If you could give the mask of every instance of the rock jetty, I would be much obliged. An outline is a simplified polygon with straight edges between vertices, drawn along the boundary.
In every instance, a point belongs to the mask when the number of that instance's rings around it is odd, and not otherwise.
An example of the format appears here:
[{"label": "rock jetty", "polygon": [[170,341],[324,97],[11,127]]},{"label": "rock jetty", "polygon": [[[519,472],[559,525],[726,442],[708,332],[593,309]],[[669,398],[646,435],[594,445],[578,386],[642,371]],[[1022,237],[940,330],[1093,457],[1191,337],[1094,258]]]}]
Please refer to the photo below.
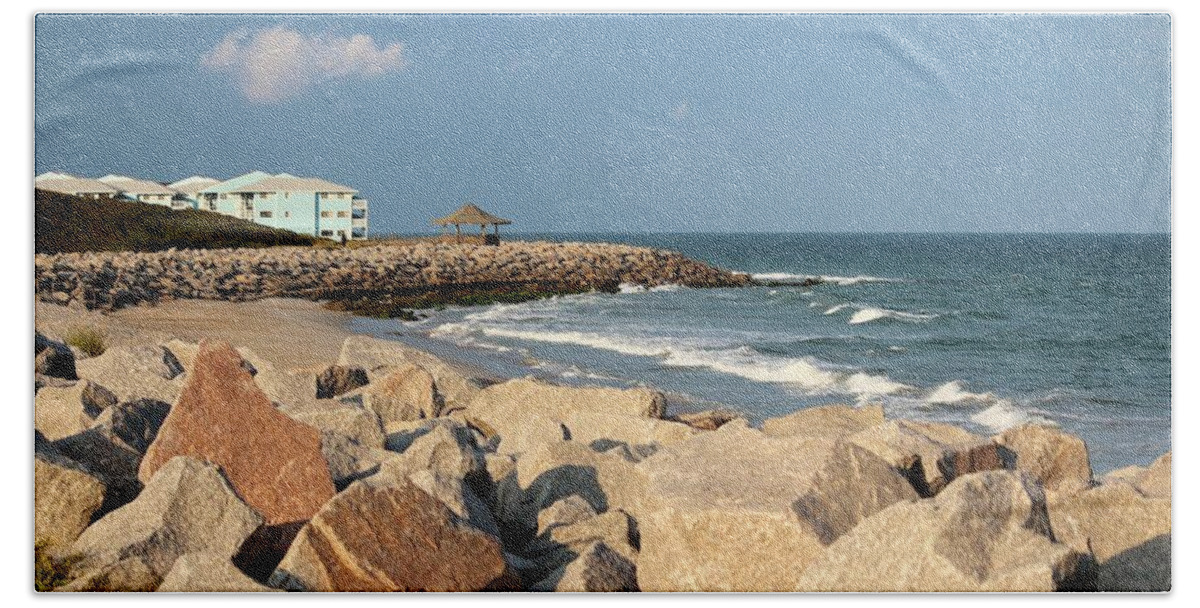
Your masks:
[{"label": "rock jetty", "polygon": [[989,438],[947,425],[890,419],[880,406],[828,406],[769,420],[762,431],[727,413],[673,417],[656,390],[564,387],[524,378],[488,383],[450,363],[397,342],[352,335],[326,367],[283,370],[245,348],[216,341],[161,340],[88,357],[41,335],[35,357],[51,348],[60,364],[39,367],[35,408],[35,535],[40,558],[38,576],[56,590],[211,591],[1162,591],[1171,587],[1171,453],[1144,467],[1130,467],[1096,478],[1084,442],[1056,429],[1026,425]]},{"label": "rock jetty", "polygon": [[262,249],[172,250],[157,252],[91,252],[35,255],[35,289],[39,300],[61,304],[80,304],[88,309],[111,310],[140,303],[182,298],[243,301],[275,296],[346,300],[408,294],[424,290],[457,287],[481,289],[524,286],[547,292],[575,292],[593,290],[615,290],[622,282],[649,286],[676,284],[692,287],[724,287],[750,284],[751,277],[718,269],[675,252],[617,244],[585,243],[506,242],[494,247],[420,242],[351,248],[282,247]]}]

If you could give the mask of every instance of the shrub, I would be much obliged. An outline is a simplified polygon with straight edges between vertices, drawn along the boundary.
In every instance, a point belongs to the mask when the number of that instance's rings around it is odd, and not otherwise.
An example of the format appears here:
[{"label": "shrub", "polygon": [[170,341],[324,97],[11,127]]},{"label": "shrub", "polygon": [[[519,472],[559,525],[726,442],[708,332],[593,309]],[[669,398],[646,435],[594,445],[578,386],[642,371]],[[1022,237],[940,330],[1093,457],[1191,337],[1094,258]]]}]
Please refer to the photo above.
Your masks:
[{"label": "shrub", "polygon": [[104,353],[107,347],[106,343],[107,337],[105,333],[101,330],[93,327],[85,326],[77,326],[69,329],[65,337],[64,342],[79,349],[90,357],[94,357]]}]

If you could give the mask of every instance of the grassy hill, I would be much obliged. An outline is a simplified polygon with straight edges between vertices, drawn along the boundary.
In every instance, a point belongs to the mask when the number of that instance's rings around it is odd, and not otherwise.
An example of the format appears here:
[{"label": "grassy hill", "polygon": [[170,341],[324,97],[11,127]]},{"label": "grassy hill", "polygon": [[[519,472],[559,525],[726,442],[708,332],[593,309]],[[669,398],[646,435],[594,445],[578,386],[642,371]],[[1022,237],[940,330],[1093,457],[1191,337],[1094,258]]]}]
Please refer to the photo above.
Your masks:
[{"label": "grassy hill", "polygon": [[111,200],[93,200],[35,189],[35,252],[40,253],[91,251],[152,251],[179,248],[199,249],[241,247],[263,247],[283,245],[312,245],[317,238],[263,226],[244,220],[206,211],[178,210],[151,204]]}]

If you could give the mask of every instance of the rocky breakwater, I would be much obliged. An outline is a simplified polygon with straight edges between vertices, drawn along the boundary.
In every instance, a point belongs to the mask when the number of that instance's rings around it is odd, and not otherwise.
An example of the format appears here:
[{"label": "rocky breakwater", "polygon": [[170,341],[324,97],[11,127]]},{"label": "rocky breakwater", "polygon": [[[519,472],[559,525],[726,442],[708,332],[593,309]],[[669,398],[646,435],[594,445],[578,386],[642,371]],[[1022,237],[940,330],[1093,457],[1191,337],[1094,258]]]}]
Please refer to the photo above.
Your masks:
[{"label": "rocky breakwater", "polygon": [[64,304],[77,303],[90,309],[108,310],[139,303],[184,298],[240,301],[275,296],[341,300],[351,302],[418,296],[431,290],[530,290],[549,293],[615,289],[622,283],[647,285],[676,284],[694,287],[723,287],[749,284],[750,277],[721,270],[673,252],[615,244],[526,242],[507,242],[495,247],[438,243],[393,244],[353,248],[320,248],[282,247],[262,249],[174,250],[158,252],[67,253],[35,256],[35,289],[40,300]]},{"label": "rocky breakwater", "polygon": [[35,452],[35,536],[55,575],[38,578],[58,590],[258,591],[500,591],[957,591],[1162,590],[1170,588],[1171,454],[1146,467],[1131,467],[1094,479],[1084,442],[1053,427],[1023,426],[989,438],[947,425],[890,419],[881,407],[826,406],[769,420],[760,431],[728,413],[672,417],[657,390],[561,387],[526,378],[488,384],[446,362],[392,341],[353,335],[326,369],[282,371],[251,351],[216,342],[147,344],[84,358],[47,337],[38,338]]}]

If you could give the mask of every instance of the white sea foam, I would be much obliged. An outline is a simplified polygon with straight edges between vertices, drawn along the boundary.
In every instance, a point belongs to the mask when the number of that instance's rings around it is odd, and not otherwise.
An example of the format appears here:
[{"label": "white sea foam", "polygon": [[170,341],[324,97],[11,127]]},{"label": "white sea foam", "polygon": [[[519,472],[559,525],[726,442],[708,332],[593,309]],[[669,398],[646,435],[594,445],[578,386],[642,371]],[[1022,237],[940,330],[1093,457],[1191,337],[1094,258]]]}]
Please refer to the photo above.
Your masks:
[{"label": "white sea foam", "polygon": [[993,432],[1001,432],[1007,429],[1028,423],[1050,425],[1056,425],[1053,421],[1038,413],[1018,406],[1008,400],[1000,399],[992,406],[975,414],[970,418],[973,422],[989,428]]},{"label": "white sea foam", "polygon": [[846,277],[830,275],[808,275],[780,272],[771,272],[767,273],[752,273],[751,277],[757,280],[787,282],[800,282],[808,280],[817,280],[842,286],[848,286],[863,283],[886,283],[903,282],[903,279],[859,275],[852,277]]},{"label": "white sea foam", "polygon": [[961,381],[955,380],[940,385],[933,389],[924,399],[928,404],[943,405],[958,404],[966,402],[974,402],[993,403],[997,401],[996,397],[991,393],[974,393],[966,390]]},{"label": "white sea foam", "polygon": [[645,285],[633,283],[621,283],[618,287],[620,293],[625,294],[652,292],[673,292],[678,291],[684,287],[678,284],[665,284],[648,287]]},{"label": "white sea foam", "polygon": [[831,307],[824,311],[823,315],[831,315],[835,314],[840,311],[849,307],[850,305],[846,303],[842,303]]},{"label": "white sea foam", "polygon": [[[922,322],[937,318],[937,314],[926,314],[901,311],[878,307],[865,307],[860,309],[851,316],[848,323],[852,325],[862,324],[882,319],[891,319],[909,322]],[[831,314],[828,310],[825,314]]]}]

